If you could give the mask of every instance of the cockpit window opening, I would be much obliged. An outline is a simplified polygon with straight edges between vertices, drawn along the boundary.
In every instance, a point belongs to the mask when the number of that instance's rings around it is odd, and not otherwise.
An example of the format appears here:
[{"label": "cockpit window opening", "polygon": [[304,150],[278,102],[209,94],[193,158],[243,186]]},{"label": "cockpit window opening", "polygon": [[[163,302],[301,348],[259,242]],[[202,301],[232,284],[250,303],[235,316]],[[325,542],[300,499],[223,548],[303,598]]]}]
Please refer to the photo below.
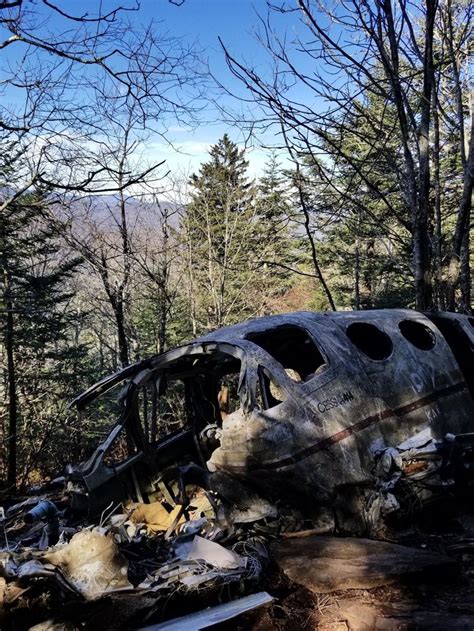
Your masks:
[{"label": "cockpit window opening", "polygon": [[[123,396],[124,384],[120,382],[99,397],[92,400],[85,408],[78,411],[74,409],[68,412],[68,430],[64,435],[64,449],[66,453],[71,454],[78,461],[87,461],[97,449],[97,445],[103,443],[117,424],[123,417],[124,413]],[[119,452],[126,454],[126,447],[120,446]]]},{"label": "cockpit window opening", "polygon": [[137,414],[140,420],[142,432],[146,442],[153,444],[173,432],[189,425],[186,407],[185,386],[183,380],[161,373],[138,388],[136,403]]},{"label": "cockpit window opening", "polygon": [[104,454],[103,463],[107,466],[112,468],[117,466],[138,453],[138,448],[132,436],[125,431],[122,431],[115,439]]}]

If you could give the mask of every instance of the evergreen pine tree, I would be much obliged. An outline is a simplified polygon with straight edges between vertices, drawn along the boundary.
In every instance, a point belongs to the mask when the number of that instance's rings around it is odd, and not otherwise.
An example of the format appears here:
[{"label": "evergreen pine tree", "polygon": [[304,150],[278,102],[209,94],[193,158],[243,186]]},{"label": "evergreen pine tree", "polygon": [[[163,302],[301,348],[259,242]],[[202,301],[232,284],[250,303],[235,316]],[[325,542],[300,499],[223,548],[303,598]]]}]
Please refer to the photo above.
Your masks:
[{"label": "evergreen pine tree", "polygon": [[50,439],[61,431],[57,424],[59,411],[75,392],[84,385],[82,364],[86,351],[74,335],[77,315],[71,304],[73,293],[67,285],[80,260],[65,256],[51,232],[38,218],[38,211],[43,201],[40,194],[23,195],[0,216],[0,265],[1,269],[0,308],[3,315],[0,338],[4,359],[1,364],[3,392],[1,407],[4,461],[8,463],[8,483],[13,486],[20,478],[24,481],[31,470],[42,462],[44,469],[54,468],[54,450],[61,454],[61,446]]},{"label": "evergreen pine tree", "polygon": [[257,188],[256,207],[262,233],[261,237],[262,275],[262,281],[267,299],[266,312],[271,311],[281,295],[290,287],[294,275],[291,270],[298,264],[299,254],[296,250],[297,246],[297,240],[291,228],[291,216],[293,211],[289,191],[289,180],[281,170],[275,152],[272,152],[265,166]]},{"label": "evergreen pine tree", "polygon": [[219,327],[256,312],[254,285],[257,280],[261,257],[258,247],[260,234],[255,209],[253,183],[247,179],[247,163],[243,151],[225,135],[210,151],[210,160],[202,165],[199,172],[191,177],[192,199],[186,210],[183,227],[188,253],[188,260],[191,312],[194,333]]}]

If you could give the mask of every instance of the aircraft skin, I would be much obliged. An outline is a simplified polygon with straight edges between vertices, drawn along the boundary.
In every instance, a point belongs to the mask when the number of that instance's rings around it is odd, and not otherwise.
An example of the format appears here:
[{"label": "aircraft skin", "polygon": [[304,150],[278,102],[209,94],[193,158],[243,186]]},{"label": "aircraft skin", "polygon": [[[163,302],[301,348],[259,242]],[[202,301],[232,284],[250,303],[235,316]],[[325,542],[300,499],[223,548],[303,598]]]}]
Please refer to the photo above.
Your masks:
[{"label": "aircraft skin", "polygon": [[[446,313],[423,314],[412,310],[391,309],[351,312],[301,312],[264,317],[214,331],[192,343],[130,366],[93,386],[72,403],[80,409],[121,381],[127,385],[121,397],[122,412],[116,427],[88,462],[70,471],[71,479],[82,480],[90,493],[128,471],[159,468],[190,461],[204,470],[210,485],[223,474],[243,483],[271,501],[284,501],[309,507],[331,506],[337,496],[351,488],[378,488],[397,470],[401,476],[416,459],[413,445],[428,449],[449,436],[472,432],[474,415],[474,320],[468,316]],[[182,429],[160,441],[150,440],[149,429],[154,419],[142,422],[144,415],[138,409],[144,390],[148,391],[147,415],[153,398],[156,410],[178,383],[183,394],[173,400],[184,406],[187,415]],[[125,426],[135,438],[138,447],[129,459],[112,468],[104,465],[104,456]],[[408,441],[410,459],[402,444]],[[421,435],[418,446],[409,442]],[[173,417],[172,408],[163,418]]]}]

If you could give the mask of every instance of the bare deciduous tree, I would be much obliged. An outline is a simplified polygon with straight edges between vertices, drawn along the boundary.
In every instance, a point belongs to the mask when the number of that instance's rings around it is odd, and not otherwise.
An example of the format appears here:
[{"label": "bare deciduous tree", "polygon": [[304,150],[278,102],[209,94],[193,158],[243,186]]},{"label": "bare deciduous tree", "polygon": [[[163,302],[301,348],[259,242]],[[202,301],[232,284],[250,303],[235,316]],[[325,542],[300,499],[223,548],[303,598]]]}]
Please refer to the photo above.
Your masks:
[{"label": "bare deciduous tree", "polygon": [[[468,23],[473,5],[461,7],[451,0],[425,0],[421,5],[401,0],[325,3],[308,0],[294,2],[268,3],[268,14],[260,20],[259,40],[270,56],[272,71],[268,74],[241,61],[222,43],[229,70],[249,91],[251,100],[260,105],[261,119],[256,123],[253,115],[248,121],[251,130],[273,126],[278,134],[282,128],[286,140],[297,155],[313,156],[319,164],[320,176],[341,200],[345,200],[353,208],[360,205],[368,221],[374,220],[360,202],[360,187],[364,188],[411,239],[412,263],[417,309],[433,308],[432,277],[433,212],[432,201],[433,106],[442,118],[451,114],[443,108],[442,98],[435,98],[436,83],[449,67],[454,82],[457,108],[454,127],[465,145],[466,85],[459,78],[459,68],[467,63]],[[452,247],[450,283],[452,294],[458,282],[463,241],[466,262],[468,249],[466,229],[472,191],[471,167],[466,155],[463,178],[464,184]],[[373,176],[372,166],[389,155],[387,148],[395,138],[401,151],[390,167],[396,176],[403,205],[395,204],[390,182]],[[292,40],[273,25],[272,16],[293,18],[297,15],[300,19]],[[364,124],[361,151],[349,152],[344,139],[349,134],[357,134],[356,120]],[[341,187],[338,173],[344,164],[353,171],[353,187]],[[456,42],[454,51],[445,46],[441,55],[442,30],[451,42]],[[450,18],[454,22],[456,34],[448,32]],[[379,107],[368,107],[376,101]],[[464,279],[465,292],[469,283]],[[439,25],[442,16],[444,26]]]},{"label": "bare deciduous tree", "polygon": [[[154,23],[138,28],[133,19],[140,10],[139,2],[129,1],[104,10],[100,1],[90,10],[57,3],[51,0],[12,0],[0,3],[0,25],[7,34],[0,43],[0,62],[2,73],[0,94],[0,212],[5,212],[16,204],[21,204],[25,193],[39,187],[45,193],[38,209],[48,222],[65,233],[65,209],[75,207],[74,195],[113,193],[118,195],[118,216],[113,212],[120,239],[113,242],[114,251],[120,253],[120,275],[113,266],[108,248],[91,249],[81,240],[81,253],[99,273],[116,321],[122,365],[128,363],[129,357],[125,330],[124,307],[130,276],[130,251],[127,200],[131,187],[152,181],[160,160],[143,169],[127,160],[148,131],[166,141],[170,120],[192,122],[197,112],[199,100],[205,88],[205,79],[197,53],[174,36],[159,34]],[[7,402],[10,416],[9,451],[14,459],[18,420],[13,368],[9,365],[5,369],[10,384]],[[14,332],[15,318],[14,305],[7,300],[7,310]],[[15,463],[12,459],[10,470],[10,483],[15,481]],[[16,344],[11,334],[6,336],[4,342],[12,347]],[[57,213],[58,200],[63,206],[63,215]],[[6,282],[2,294],[10,294]],[[113,144],[119,136],[122,142]]]}]

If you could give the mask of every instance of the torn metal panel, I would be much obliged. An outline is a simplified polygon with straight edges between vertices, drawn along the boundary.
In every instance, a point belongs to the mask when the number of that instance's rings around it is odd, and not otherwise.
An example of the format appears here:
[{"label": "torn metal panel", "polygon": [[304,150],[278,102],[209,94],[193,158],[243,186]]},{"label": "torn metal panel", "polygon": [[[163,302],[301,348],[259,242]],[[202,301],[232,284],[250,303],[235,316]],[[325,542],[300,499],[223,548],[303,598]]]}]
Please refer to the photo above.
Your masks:
[{"label": "torn metal panel", "polygon": [[[385,494],[380,500],[388,513],[398,502],[381,477],[380,463],[390,459],[390,451],[421,432],[428,431],[435,450],[446,434],[463,434],[472,431],[474,414],[472,372],[473,325],[468,317],[449,314],[424,315],[415,311],[394,309],[362,312],[319,313],[304,312],[260,318],[216,331],[194,342],[131,366],[87,390],[72,403],[81,408],[111,387],[124,382],[117,425],[88,462],[69,471],[69,480],[79,485],[77,491],[99,507],[126,493],[127,498],[167,500],[162,486],[166,479],[178,479],[177,502],[187,481],[211,490],[218,487],[220,473],[229,476],[270,502],[281,501],[308,507],[316,512],[323,506],[336,506],[338,496],[347,498],[348,489],[369,487]],[[110,455],[116,442],[125,431],[133,444],[129,456],[116,463]],[[399,479],[424,468],[409,460],[399,471]],[[469,340],[470,353],[461,354],[458,338],[462,335]],[[438,469],[443,456],[438,452]]]},{"label": "torn metal panel", "polygon": [[231,602],[218,605],[214,607],[178,618],[154,625],[143,627],[138,631],[180,631],[184,629],[188,631],[198,631],[232,619],[244,613],[262,605],[270,603],[273,599],[267,592],[260,592]]}]

